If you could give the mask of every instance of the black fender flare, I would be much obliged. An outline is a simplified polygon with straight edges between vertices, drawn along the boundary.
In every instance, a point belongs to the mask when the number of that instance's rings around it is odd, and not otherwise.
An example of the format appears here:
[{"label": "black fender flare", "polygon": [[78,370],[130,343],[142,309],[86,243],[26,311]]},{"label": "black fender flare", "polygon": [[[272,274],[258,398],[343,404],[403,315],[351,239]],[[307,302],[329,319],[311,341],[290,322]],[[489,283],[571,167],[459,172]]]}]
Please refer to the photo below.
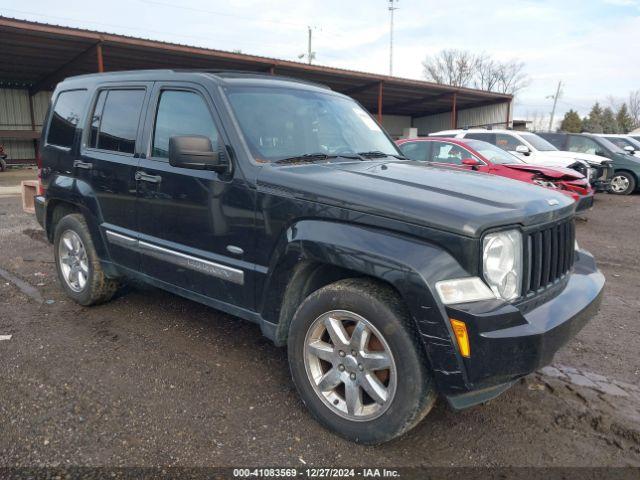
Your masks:
[{"label": "black fender flare", "polygon": [[[306,265],[316,263],[334,266],[382,281],[392,286],[403,299],[422,338],[431,367],[438,383],[446,378],[447,390],[464,389],[465,377],[462,360],[453,342],[451,329],[444,306],[436,299],[434,285],[438,280],[470,276],[449,252],[438,246],[420,239],[376,228],[330,221],[310,220],[301,220],[289,227],[275,249],[269,269],[262,299],[261,310],[266,321],[276,321],[274,339],[278,343],[279,332],[287,328],[294,312],[285,308],[274,308],[273,302],[286,303],[286,290]],[[276,319],[265,315],[265,311],[279,312]]]},{"label": "black fender flare", "polygon": [[99,227],[102,222],[102,215],[97,198],[90,184],[82,180],[64,175],[57,175],[50,183],[47,188],[44,221],[45,232],[48,238],[53,239],[53,233],[50,229],[50,224],[53,212],[58,205],[65,204],[73,208],[83,215],[89,228],[96,252],[108,275],[117,275],[113,269],[106,241]]}]

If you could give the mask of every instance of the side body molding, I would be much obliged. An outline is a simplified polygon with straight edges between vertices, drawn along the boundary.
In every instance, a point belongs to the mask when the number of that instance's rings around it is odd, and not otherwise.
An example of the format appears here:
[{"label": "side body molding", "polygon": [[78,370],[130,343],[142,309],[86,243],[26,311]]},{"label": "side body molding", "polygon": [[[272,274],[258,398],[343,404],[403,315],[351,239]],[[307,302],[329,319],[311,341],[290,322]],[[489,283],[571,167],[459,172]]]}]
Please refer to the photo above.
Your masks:
[{"label": "side body molding", "polygon": [[124,247],[136,250],[143,254],[157,258],[183,268],[200,271],[215,277],[240,285],[244,285],[244,273],[242,270],[217,263],[156,245],[108,230],[107,229],[106,235],[109,242]]}]

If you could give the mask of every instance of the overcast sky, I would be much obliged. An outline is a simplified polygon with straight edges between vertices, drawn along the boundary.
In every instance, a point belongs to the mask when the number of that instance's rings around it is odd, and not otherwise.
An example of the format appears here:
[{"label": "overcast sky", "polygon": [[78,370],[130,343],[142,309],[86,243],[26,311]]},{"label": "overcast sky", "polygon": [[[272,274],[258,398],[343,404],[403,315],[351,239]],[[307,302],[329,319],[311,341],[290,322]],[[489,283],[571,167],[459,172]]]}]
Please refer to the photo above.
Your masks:
[{"label": "overcast sky", "polygon": [[[608,96],[624,99],[632,89],[640,89],[640,0],[512,0],[457,0],[448,2],[431,0],[399,0],[395,20],[394,75],[422,79],[422,59],[444,48],[468,49],[478,53],[483,52],[504,60],[514,58],[524,61],[531,80],[530,86],[518,96],[515,112],[517,118],[549,113],[552,101],[545,97],[554,93],[558,80],[565,82],[564,93],[558,107],[560,114],[572,107],[585,115],[595,99],[608,104]],[[252,0],[109,0],[74,0],[59,2],[48,0],[0,0],[0,15],[200,46],[294,60],[307,49],[307,25],[313,26],[313,46],[318,64],[386,74],[389,62],[389,16],[387,0],[282,0],[267,2]]]}]

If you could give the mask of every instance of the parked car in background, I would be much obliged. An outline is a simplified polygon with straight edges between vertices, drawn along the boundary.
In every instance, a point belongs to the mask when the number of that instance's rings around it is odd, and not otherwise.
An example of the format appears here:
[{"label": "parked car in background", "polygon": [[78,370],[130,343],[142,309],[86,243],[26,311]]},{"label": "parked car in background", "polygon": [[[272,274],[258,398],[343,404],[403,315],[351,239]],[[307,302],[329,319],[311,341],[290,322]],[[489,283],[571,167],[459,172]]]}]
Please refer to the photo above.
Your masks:
[{"label": "parked car in background", "polygon": [[480,140],[493,144],[517,156],[527,163],[552,167],[564,167],[574,169],[586,177],[597,191],[606,191],[609,186],[610,177],[613,172],[607,161],[594,155],[578,154],[559,150],[551,144],[536,134],[528,132],[499,129],[488,130],[484,129],[461,129],[438,132],[430,135],[436,137],[447,137],[464,138]]},{"label": "parked car in background", "polygon": [[576,211],[582,211],[592,206],[594,190],[584,176],[575,170],[561,167],[547,167],[525,163],[517,157],[492,144],[480,140],[426,137],[414,139],[403,139],[396,142],[403,154],[413,160],[429,162],[434,165],[442,165],[465,170],[476,171],[505,177],[537,185],[559,191],[571,197],[576,203]]},{"label": "parked car in background", "polygon": [[5,171],[7,166],[6,161],[8,157],[7,153],[4,150],[4,146],[0,144],[0,172],[4,172]]},{"label": "parked car in background", "polygon": [[615,194],[626,195],[633,193],[638,187],[640,178],[640,160],[617,146],[607,139],[593,134],[561,133],[543,133],[538,134],[557,147],[577,153],[583,153],[595,155],[611,160],[614,171],[611,181],[610,191]]},{"label": "parked car in background", "polygon": [[[556,351],[581,329],[598,310],[605,281],[592,256],[575,243],[574,201],[561,193],[491,175],[480,183],[476,174],[408,161],[372,116],[353,99],[316,84],[265,74],[147,70],[69,77],[55,88],[43,127],[40,154],[41,195],[36,196],[36,216],[50,242],[61,287],[72,300],[86,306],[108,301],[128,278],[147,283],[255,323],[277,346],[286,346],[290,373],[304,404],[320,423],[352,441],[373,444],[387,441],[411,429],[430,411],[439,395],[457,409],[484,403],[509,388],[520,378],[551,362]],[[247,361],[262,361],[258,350]]]},{"label": "parked car in background", "polygon": [[637,157],[640,157],[640,141],[637,140],[627,135],[617,134],[594,134],[594,135],[602,137],[606,139],[626,152],[632,154]]}]

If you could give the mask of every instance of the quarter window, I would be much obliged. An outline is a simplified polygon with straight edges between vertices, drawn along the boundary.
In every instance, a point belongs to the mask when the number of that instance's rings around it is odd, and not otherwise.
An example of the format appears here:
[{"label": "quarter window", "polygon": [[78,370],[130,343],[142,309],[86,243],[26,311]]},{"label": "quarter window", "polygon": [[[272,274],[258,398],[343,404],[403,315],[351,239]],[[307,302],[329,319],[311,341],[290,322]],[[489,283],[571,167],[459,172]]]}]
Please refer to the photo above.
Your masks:
[{"label": "quarter window", "polygon": [[145,94],[144,90],[119,90],[100,91],[91,121],[90,146],[99,149],[129,154],[134,153],[139,121]]},{"label": "quarter window", "polygon": [[73,143],[76,128],[79,122],[85,103],[87,94],[86,90],[62,91],[57,98],[47,134],[47,143],[50,144],[65,147],[71,147]]},{"label": "quarter window", "polygon": [[218,133],[208,108],[202,96],[194,92],[166,90],[161,93],[157,111],[153,138],[152,157],[168,158],[169,140],[172,136],[189,135],[198,135],[207,136],[211,140],[213,151],[217,151],[218,145]]}]

